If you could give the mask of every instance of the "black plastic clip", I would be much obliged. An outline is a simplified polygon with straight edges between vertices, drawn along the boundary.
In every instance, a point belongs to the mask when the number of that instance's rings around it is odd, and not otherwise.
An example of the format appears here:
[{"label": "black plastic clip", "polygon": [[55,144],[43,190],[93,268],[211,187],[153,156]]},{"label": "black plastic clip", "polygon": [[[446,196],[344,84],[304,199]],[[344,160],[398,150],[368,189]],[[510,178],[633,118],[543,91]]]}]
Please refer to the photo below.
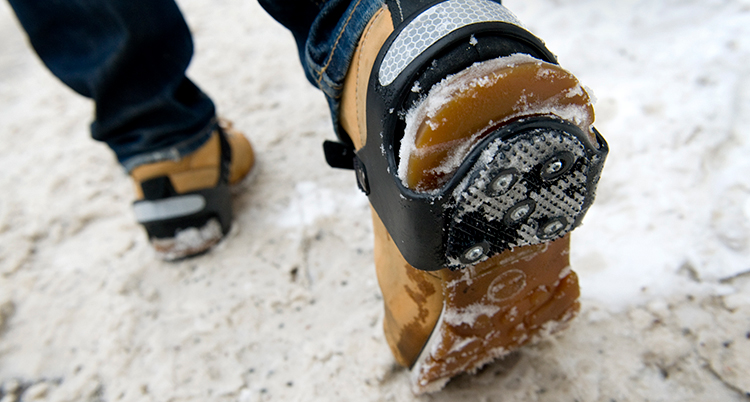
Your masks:
[{"label": "black plastic clip", "polygon": [[354,165],[355,152],[354,148],[350,145],[339,142],[326,140],[323,144],[323,147],[326,160],[330,167],[353,170],[355,168]]}]

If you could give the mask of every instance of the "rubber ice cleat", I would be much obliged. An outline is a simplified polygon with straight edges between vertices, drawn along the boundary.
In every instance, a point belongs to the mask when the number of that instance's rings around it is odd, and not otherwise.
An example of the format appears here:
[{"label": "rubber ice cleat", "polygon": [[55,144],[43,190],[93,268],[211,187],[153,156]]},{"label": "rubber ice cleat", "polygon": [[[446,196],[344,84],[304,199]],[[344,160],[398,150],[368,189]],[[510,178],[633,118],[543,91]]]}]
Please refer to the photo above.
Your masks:
[{"label": "rubber ice cleat", "polygon": [[[503,6],[490,0],[450,0],[419,8],[409,17],[406,1],[397,4],[407,17],[401,21],[386,10],[376,15],[366,29],[343,88],[341,122],[355,149],[353,162],[358,182],[409,264],[421,270],[458,269],[479,262],[462,258],[465,251],[477,244],[487,244],[486,258],[516,247],[540,243],[564,236],[579,225],[594,197],[595,189],[608,149],[605,141],[592,126],[594,111],[586,91],[571,74],[559,67],[541,41],[525,30]],[[509,219],[508,211],[522,201],[530,211],[526,219]],[[553,220],[566,226],[556,232],[543,230]],[[453,13],[474,15],[458,22],[448,21]],[[409,44],[416,40],[421,53],[415,53]],[[502,177],[512,180],[504,190]],[[395,56],[404,52],[407,63]]]},{"label": "rubber ice cleat", "polygon": [[390,1],[374,15],[362,36],[345,81],[341,112],[342,127],[355,151],[353,165],[360,188],[368,195],[373,211],[376,268],[385,306],[384,334],[398,363],[410,368],[414,393],[432,392],[441,388],[450,378],[462,372],[473,372],[486,363],[563,326],[578,312],[578,280],[569,267],[569,232],[579,225],[591,203],[608,148],[606,142],[593,127],[594,115],[589,96],[573,75],[559,67],[553,54],[502,5],[491,0]]},{"label": "rubber ice cleat", "polygon": [[159,258],[168,261],[174,261],[204,253],[221,240],[230,230],[232,219],[231,197],[228,185],[237,183],[248,174],[254,163],[253,149],[245,136],[232,128],[230,123],[222,121],[205,145],[178,161],[165,161],[142,165],[133,169],[130,174],[134,181],[136,190],[136,200],[133,206],[137,221],[144,226],[150,241]]},{"label": "rubber ice cleat", "polygon": [[[558,66],[523,55],[513,55],[476,64],[434,86],[425,99],[409,112],[400,149],[399,177],[405,187],[444,199],[446,215],[444,245],[448,260],[446,265],[455,268],[469,266],[493,255],[517,247],[542,243],[562,237],[577,226],[591,203],[606,149],[592,125],[594,118],[593,108],[586,92],[572,75]],[[466,250],[481,244],[485,246],[479,258],[467,258]]]}]

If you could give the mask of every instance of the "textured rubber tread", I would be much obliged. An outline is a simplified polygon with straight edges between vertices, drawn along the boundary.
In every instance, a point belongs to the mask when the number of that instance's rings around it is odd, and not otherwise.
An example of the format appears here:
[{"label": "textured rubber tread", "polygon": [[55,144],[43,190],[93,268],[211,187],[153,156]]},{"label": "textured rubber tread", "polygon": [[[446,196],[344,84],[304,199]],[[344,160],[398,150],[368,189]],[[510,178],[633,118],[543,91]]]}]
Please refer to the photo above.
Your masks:
[{"label": "textured rubber tread", "polygon": [[474,164],[451,194],[452,206],[446,212],[446,251],[450,268],[456,269],[480,262],[495,254],[517,247],[542,243],[562,237],[578,225],[590,204],[601,167],[601,152],[589,145],[585,137],[576,136],[574,128],[553,125],[521,132],[509,138],[497,138],[487,143]]}]

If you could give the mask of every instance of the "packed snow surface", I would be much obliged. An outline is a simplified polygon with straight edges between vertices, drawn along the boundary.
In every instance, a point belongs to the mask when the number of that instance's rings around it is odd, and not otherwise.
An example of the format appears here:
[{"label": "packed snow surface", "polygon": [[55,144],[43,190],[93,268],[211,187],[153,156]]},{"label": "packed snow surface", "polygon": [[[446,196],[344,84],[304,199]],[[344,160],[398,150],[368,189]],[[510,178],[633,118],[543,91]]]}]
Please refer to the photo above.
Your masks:
[{"label": "packed snow surface", "polygon": [[746,401],[750,386],[750,135],[750,3],[746,0],[618,2],[531,0],[503,1],[596,96],[597,127],[611,147],[594,206],[573,236],[571,265],[581,279],[582,311],[566,331],[487,366],[475,375],[459,376],[433,396],[413,397],[408,372],[395,364],[382,333],[383,308],[373,264],[370,210],[351,172],[326,168],[319,143],[333,135],[324,98],[304,79],[292,37],[253,1],[178,0],[195,35],[196,54],[188,75],[215,100],[219,111],[249,136],[259,155],[254,173],[234,189],[235,224],[228,237],[207,255],[175,263],[158,262],[133,214],[131,184],[106,147],[87,136],[93,107],[50,75],[30,50],[6,2],[0,2],[0,322],[0,401],[574,401]]}]

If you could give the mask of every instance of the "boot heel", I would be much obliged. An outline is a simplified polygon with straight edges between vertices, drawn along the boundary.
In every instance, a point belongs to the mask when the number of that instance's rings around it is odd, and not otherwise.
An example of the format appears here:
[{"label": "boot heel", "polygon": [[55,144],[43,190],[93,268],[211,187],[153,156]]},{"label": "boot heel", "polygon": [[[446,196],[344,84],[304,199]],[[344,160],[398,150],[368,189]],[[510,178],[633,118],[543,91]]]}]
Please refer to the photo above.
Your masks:
[{"label": "boot heel", "polygon": [[473,372],[495,359],[504,356],[519,347],[539,339],[543,334],[554,332],[574,317],[579,308],[579,292],[577,276],[570,269],[568,263],[569,236],[552,242],[523,248],[501,254],[483,263],[460,271],[442,270],[443,310],[435,328],[411,371],[413,391],[418,394],[440,390],[451,377],[463,372]]},{"label": "boot heel", "polygon": [[215,187],[175,196],[159,200],[144,200],[136,201],[133,206],[137,221],[144,226],[153,247],[161,259],[171,261],[189,256],[193,256],[208,249],[220,241],[229,231],[232,219],[231,198],[228,186],[224,184]]}]

